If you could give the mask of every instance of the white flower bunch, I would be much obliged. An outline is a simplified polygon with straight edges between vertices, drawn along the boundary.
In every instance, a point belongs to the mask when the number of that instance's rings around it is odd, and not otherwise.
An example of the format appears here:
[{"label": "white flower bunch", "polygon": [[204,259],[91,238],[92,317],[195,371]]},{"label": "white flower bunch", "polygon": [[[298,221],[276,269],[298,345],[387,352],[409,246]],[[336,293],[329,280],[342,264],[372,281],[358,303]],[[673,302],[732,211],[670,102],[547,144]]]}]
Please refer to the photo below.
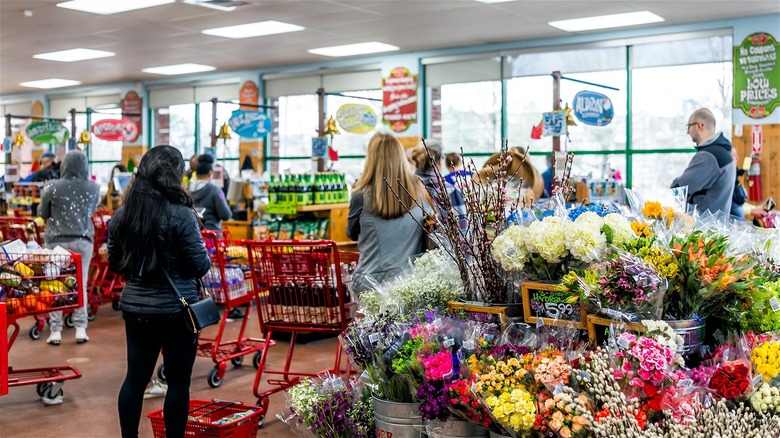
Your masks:
[{"label": "white flower bunch", "polygon": [[540,221],[533,222],[527,229],[527,233],[525,237],[526,250],[530,253],[538,253],[543,259],[549,263],[560,263],[569,253],[566,247],[566,235],[571,222],[566,218],[549,216]]},{"label": "white flower bunch", "polygon": [[766,382],[763,382],[755,392],[750,396],[750,403],[753,408],[754,409],[759,412],[771,412],[780,413],[780,389],[773,387]]},{"label": "white flower bunch", "polygon": [[604,223],[603,219],[594,212],[584,212],[574,222],[570,224],[566,232],[565,245],[575,259],[586,262],[590,262],[598,259],[600,255],[606,247],[607,243],[606,235],[602,231]]},{"label": "white flower bunch", "polygon": [[510,225],[504,232],[494,239],[492,246],[492,252],[493,256],[501,265],[504,270],[512,272],[521,271],[525,263],[529,260],[530,254],[527,250],[524,237],[526,234],[526,228],[518,225]]},{"label": "white flower bunch", "polygon": [[322,396],[311,378],[307,378],[294,386],[288,389],[288,405],[299,418],[306,424],[313,424],[318,415],[315,411],[316,406]]},{"label": "white flower bunch", "polygon": [[609,213],[603,219],[604,225],[609,227],[612,232],[612,238],[610,243],[614,245],[620,245],[636,236],[632,229],[629,221],[623,216],[617,213]]},{"label": "white flower bunch", "polygon": [[674,365],[683,366],[684,364],[684,360],[680,354],[684,346],[684,339],[678,334],[676,330],[669,326],[665,321],[659,320],[642,320],[641,323],[646,329],[646,335],[662,345],[676,352]]}]

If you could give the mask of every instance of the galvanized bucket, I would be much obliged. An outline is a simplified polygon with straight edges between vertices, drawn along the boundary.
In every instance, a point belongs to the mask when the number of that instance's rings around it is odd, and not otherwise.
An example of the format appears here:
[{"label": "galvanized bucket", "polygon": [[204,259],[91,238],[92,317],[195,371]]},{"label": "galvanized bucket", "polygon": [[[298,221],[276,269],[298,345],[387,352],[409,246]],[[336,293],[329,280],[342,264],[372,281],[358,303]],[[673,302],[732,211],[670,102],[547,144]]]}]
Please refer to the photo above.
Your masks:
[{"label": "galvanized bucket", "polygon": [[424,427],[424,423],[419,412],[419,403],[399,403],[384,400],[374,397],[374,413],[376,432],[377,438],[421,438]]},{"label": "galvanized bucket", "polygon": [[689,319],[687,320],[671,320],[665,321],[671,328],[675,329],[678,335],[681,336],[684,342],[683,347],[677,350],[681,355],[686,356],[692,354],[697,354],[700,350],[705,334],[705,322],[695,319]]},{"label": "galvanized bucket", "polygon": [[486,438],[490,435],[488,429],[466,421],[457,419],[450,419],[444,422],[436,420],[428,420],[426,427],[426,432],[429,438],[458,438],[462,437],[477,438]]}]

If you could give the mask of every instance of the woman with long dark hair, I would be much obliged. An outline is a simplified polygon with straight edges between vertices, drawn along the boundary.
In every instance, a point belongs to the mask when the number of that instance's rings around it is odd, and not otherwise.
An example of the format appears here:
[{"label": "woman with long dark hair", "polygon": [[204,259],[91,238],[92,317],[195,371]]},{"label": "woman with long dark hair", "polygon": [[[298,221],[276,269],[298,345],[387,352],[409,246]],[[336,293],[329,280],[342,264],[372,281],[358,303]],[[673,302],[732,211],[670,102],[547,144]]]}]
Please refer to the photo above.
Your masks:
[{"label": "woman with long dark hair", "polygon": [[152,376],[157,359],[162,350],[168,388],[164,404],[164,417],[167,438],[183,437],[188,413],[190,380],[197,347],[197,336],[186,325],[182,306],[174,290],[174,284],[179,293],[190,303],[198,301],[198,280],[209,270],[210,260],[199,231],[199,224],[193,209],[193,201],[181,184],[184,173],[184,159],[177,149],[167,145],[161,145],[151,149],[142,158],[133,181],[125,195],[123,205],[117,210],[109,224],[108,252],[110,268],[125,277],[126,283],[120,302],[124,318],[127,344],[127,372],[118,397],[118,407],[122,437],[137,437],[146,385]]}]

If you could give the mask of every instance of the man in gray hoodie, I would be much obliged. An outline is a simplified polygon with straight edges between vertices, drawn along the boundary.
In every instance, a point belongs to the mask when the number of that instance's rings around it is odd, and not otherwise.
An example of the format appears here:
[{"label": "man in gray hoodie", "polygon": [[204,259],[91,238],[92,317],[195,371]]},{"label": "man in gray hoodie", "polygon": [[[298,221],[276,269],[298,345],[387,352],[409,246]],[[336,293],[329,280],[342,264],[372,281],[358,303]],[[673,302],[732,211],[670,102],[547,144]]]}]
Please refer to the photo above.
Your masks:
[{"label": "man in gray hoodie", "polygon": [[202,220],[206,229],[210,230],[221,231],[221,221],[229,219],[233,216],[222,190],[210,182],[212,175],[214,159],[211,155],[205,154],[198,157],[195,172],[196,178],[189,183],[188,189],[193,199],[196,210],[202,215]]},{"label": "man in gray hoodie", "polygon": [[715,132],[716,124],[715,119],[711,111],[706,108],[701,108],[692,113],[686,125],[687,132],[696,145],[697,152],[681,176],[672,181],[671,188],[688,186],[688,204],[694,204],[699,212],[704,212],[708,210],[714,213],[722,211],[728,214],[731,208],[732,197],[736,175],[736,170],[731,153],[732,145],[721,132]]},{"label": "man in gray hoodie", "polygon": [[[87,323],[87,303],[86,286],[90,262],[93,252],[94,227],[91,218],[97,206],[99,198],[99,188],[97,184],[89,180],[88,163],[87,158],[81,151],[71,151],[66,154],[60,169],[60,179],[44,186],[38,211],[40,216],[47,221],[45,236],[45,247],[50,248],[60,246],[81,255],[82,284],[80,286],[84,305],[74,310],[72,319],[76,330],[75,336],[77,343],[83,343],[89,340],[86,333]],[[50,312],[50,335],[46,343],[53,345],[60,345],[62,326],[62,311]]]}]

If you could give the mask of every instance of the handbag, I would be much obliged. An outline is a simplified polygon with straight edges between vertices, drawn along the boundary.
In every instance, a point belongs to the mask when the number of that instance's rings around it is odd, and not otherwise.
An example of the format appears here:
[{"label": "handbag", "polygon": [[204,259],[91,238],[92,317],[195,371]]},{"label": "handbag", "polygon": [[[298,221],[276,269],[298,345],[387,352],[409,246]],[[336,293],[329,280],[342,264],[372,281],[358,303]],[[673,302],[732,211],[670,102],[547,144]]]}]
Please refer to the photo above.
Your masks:
[{"label": "handbag", "polygon": [[182,297],[167,271],[163,269],[165,275],[183,306],[185,313],[185,322],[190,330],[194,333],[197,333],[205,327],[218,323],[221,318],[215,302],[208,292],[204,290],[205,297],[194,304],[190,304]]}]

